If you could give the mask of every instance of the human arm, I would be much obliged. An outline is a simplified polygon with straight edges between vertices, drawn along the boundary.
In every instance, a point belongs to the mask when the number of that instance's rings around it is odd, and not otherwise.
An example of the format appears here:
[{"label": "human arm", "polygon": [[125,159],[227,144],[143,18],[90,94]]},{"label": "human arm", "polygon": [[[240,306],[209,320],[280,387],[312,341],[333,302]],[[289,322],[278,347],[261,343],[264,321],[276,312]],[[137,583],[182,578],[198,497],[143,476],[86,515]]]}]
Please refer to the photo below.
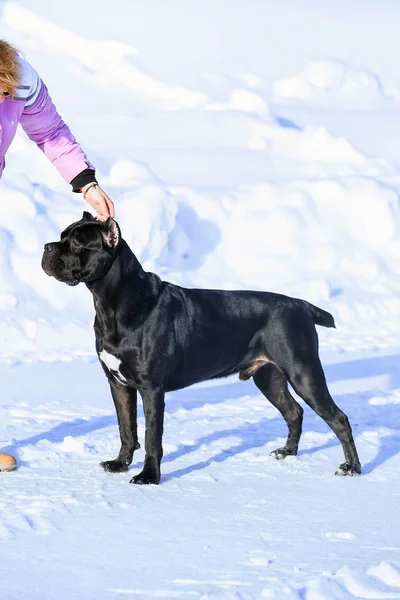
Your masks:
[{"label": "human arm", "polygon": [[[95,175],[95,168],[89,161],[85,153],[72,134],[70,130],[58,113],[45,85],[31,65],[21,58],[21,84],[16,91],[18,95],[14,100],[24,102],[24,108],[20,118],[21,125],[31,140],[35,142],[57,169],[63,178],[72,185],[73,192],[82,192],[84,197],[98,214],[98,217],[102,220],[114,215],[114,207],[112,201],[97,183]],[[96,186],[89,185],[96,182]]]}]

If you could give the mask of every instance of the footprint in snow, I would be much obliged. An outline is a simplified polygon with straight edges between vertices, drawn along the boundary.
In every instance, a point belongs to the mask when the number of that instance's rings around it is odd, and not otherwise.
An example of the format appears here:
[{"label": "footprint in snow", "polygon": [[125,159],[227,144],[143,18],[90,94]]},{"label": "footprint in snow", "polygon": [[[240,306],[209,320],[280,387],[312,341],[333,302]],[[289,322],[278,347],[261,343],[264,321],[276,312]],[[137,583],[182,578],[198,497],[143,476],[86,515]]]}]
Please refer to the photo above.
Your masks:
[{"label": "footprint in snow", "polygon": [[353,534],[348,532],[328,532],[324,534],[326,535],[325,536],[329,541],[334,542],[341,542],[353,540],[357,537]]}]

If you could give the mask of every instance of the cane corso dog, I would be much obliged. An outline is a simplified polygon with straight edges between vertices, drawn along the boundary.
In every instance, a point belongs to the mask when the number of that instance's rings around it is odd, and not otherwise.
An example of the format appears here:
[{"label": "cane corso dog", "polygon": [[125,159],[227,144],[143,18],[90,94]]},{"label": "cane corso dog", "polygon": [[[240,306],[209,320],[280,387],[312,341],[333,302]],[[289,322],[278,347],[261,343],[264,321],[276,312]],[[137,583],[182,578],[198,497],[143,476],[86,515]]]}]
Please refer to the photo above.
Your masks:
[{"label": "cane corso dog", "polygon": [[116,472],[126,471],[139,444],[137,433],[137,391],[142,396],[145,419],[145,458],[142,471],[131,479],[132,484],[158,484],[160,480],[160,465],[163,454],[162,442],[165,392],[188,387],[194,383],[238,373],[241,380],[252,378],[261,392],[280,412],[288,425],[288,437],[285,445],[271,453],[278,459],[297,454],[302,428],[303,409],[290,394],[288,381],[299,396],[328,424],[342,444],[345,460],[335,472],[340,475],[357,475],[362,472],[348,419],[331,398],[319,358],[316,325],[336,327],[331,314],[305,301],[274,293],[254,291],[229,291],[185,288],[163,281],[155,273],[145,272],[126,242],[122,238],[118,224],[111,217],[103,224],[84,211],[83,218],[66,228],[58,241],[45,245],[41,266],[47,274],[71,286],[84,283],[93,295],[95,312],[94,324],[97,353],[109,383],[117,414],[121,441],[121,448],[117,459],[101,463],[105,471]]}]

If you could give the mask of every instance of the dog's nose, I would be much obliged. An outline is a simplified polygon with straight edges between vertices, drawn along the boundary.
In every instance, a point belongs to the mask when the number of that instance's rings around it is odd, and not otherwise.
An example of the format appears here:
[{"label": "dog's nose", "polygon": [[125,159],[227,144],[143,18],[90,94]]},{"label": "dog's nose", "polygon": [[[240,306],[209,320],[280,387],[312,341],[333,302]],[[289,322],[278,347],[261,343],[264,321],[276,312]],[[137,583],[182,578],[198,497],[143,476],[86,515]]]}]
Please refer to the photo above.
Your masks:
[{"label": "dog's nose", "polygon": [[53,251],[53,245],[54,244],[48,243],[44,245],[44,248],[46,252],[49,252]]}]

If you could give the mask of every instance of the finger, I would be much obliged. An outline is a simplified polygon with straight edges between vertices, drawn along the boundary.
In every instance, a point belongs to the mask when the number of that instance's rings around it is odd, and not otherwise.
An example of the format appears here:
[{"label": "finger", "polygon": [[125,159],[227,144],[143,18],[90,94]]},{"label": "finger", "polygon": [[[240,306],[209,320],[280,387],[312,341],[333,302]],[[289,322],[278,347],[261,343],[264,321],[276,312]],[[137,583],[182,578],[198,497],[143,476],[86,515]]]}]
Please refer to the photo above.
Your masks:
[{"label": "finger", "polygon": [[113,202],[108,198],[107,199],[107,204],[109,215],[112,218],[116,217],[115,216],[115,210]]},{"label": "finger", "polygon": [[101,216],[103,221],[110,217],[114,217],[115,211],[113,203],[109,197],[101,190],[93,190],[93,194],[91,194],[92,190],[90,190],[88,195],[86,199],[88,202],[96,211],[99,217]]},{"label": "finger", "polygon": [[101,213],[101,215],[107,218],[109,212],[106,200],[105,198],[101,197],[98,201],[99,213]]},{"label": "finger", "polygon": [[101,201],[102,207],[104,207],[104,214],[108,216],[109,217],[114,217],[114,207],[113,203],[106,193],[105,194],[102,190]]},{"label": "finger", "polygon": [[108,209],[105,198],[103,196],[99,196],[101,197],[97,197],[95,201],[94,199],[94,204],[98,213],[104,215],[102,216],[107,216],[108,212]]},{"label": "finger", "polygon": [[97,213],[97,217],[100,218],[101,216],[101,220],[106,220],[107,216],[104,214],[104,210],[101,205],[97,200],[89,199],[88,197],[87,201],[96,212]]}]

